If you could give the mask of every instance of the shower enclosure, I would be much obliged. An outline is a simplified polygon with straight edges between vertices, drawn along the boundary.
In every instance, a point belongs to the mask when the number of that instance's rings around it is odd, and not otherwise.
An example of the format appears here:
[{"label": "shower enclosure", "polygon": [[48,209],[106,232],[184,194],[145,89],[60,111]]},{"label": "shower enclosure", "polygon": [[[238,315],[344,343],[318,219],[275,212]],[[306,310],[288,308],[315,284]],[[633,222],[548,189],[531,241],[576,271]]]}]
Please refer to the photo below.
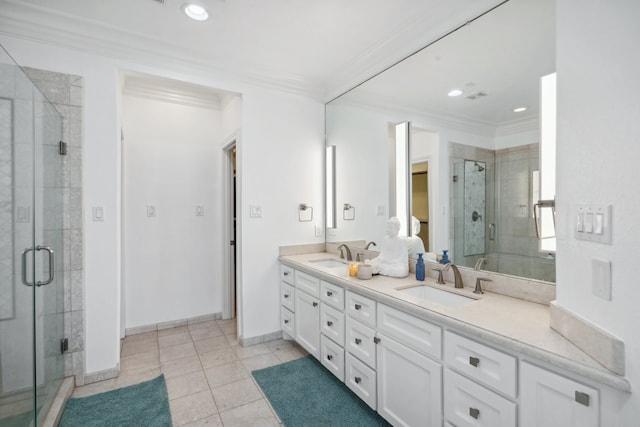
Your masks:
[{"label": "shower enclosure", "polygon": [[40,92],[8,54],[0,46],[0,334],[0,426],[41,426],[57,393],[64,375],[64,286],[64,249],[63,180],[68,179],[63,172],[62,118],[58,111]]}]

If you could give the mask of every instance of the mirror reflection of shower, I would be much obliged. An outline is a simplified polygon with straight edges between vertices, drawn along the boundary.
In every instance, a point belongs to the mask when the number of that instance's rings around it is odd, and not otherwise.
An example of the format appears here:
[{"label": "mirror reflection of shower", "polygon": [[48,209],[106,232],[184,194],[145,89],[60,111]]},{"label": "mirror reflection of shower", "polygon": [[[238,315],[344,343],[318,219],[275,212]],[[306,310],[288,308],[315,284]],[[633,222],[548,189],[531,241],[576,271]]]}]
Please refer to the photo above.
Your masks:
[{"label": "mirror reflection of shower", "polygon": [[464,256],[481,255],[486,252],[485,243],[485,224],[486,184],[486,163],[474,160],[465,160],[464,167]]}]

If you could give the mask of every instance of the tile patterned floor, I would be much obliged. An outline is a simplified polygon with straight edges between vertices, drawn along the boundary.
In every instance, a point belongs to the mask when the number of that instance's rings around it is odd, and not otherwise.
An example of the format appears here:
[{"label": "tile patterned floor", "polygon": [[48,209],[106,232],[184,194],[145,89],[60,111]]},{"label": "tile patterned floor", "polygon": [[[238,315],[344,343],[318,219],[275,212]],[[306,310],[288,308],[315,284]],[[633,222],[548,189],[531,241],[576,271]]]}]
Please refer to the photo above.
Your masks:
[{"label": "tile patterned floor", "polygon": [[238,345],[235,320],[217,320],[164,330],[129,336],[122,340],[120,375],[116,378],[79,387],[74,390],[73,397],[82,397],[130,385],[155,378],[161,373],[165,375],[174,426],[216,426],[233,427],[256,426],[277,426],[282,425],[249,372],[253,370],[268,367],[305,356],[306,352],[293,342],[281,340],[245,347]]}]

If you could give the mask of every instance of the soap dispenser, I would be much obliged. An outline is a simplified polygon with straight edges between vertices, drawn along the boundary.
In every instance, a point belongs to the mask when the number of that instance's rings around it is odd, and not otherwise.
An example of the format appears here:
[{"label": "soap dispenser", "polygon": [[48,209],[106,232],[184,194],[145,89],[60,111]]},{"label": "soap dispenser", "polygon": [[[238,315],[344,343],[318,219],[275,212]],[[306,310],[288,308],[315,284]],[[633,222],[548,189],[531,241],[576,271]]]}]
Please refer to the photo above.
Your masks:
[{"label": "soap dispenser", "polygon": [[424,262],[423,255],[422,253],[418,253],[418,258],[416,264],[416,279],[420,281],[424,281],[425,279],[425,266]]},{"label": "soap dispenser", "polygon": [[441,258],[439,262],[441,264],[446,264],[450,263],[450,261],[448,255],[448,250],[443,250],[443,253]]}]

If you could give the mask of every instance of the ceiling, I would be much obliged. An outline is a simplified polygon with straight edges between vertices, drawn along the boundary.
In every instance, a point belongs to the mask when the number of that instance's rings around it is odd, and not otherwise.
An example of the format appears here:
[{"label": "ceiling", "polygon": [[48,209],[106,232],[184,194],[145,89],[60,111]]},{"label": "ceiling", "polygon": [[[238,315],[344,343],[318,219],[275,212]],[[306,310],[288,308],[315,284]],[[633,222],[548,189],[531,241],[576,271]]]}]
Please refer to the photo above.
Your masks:
[{"label": "ceiling", "polygon": [[306,93],[326,101],[500,2],[495,0],[197,0],[207,8],[211,19],[204,22],[192,21],[182,13],[181,7],[185,0],[7,0],[0,0],[0,32],[28,39],[108,56],[176,70],[228,77]]}]

